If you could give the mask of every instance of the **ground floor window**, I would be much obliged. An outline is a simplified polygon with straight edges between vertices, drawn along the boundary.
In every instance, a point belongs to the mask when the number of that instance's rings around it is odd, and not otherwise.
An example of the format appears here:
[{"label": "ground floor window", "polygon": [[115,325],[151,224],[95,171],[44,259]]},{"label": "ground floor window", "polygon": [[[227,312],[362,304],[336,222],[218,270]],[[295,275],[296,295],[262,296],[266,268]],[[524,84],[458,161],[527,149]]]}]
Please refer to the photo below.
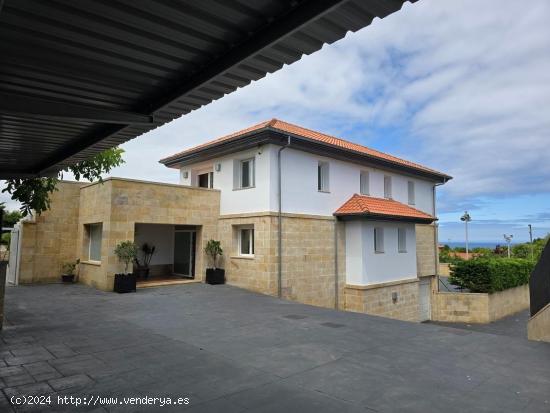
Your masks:
[{"label": "ground floor window", "polygon": [[95,224],[91,224],[85,225],[88,237],[88,261],[101,261],[101,256],[102,234],[102,223],[97,223]]},{"label": "ground floor window", "polygon": [[242,256],[254,256],[254,227],[242,227],[238,229],[238,254]]}]

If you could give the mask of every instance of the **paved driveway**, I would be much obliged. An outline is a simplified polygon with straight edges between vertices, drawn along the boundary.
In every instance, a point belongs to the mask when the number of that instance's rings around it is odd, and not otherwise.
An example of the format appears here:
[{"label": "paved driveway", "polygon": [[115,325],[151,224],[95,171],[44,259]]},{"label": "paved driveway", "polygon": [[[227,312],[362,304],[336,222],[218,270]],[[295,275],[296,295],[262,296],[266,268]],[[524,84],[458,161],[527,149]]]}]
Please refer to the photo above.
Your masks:
[{"label": "paved driveway", "polygon": [[[135,294],[119,295],[101,292],[82,286],[53,285],[8,288],[6,309],[9,325],[1,335],[0,384],[6,397],[20,394],[51,393],[55,402],[58,396],[105,396],[189,398],[190,405],[164,407],[158,411],[235,412],[446,412],[550,412],[550,345],[516,338],[456,329],[434,325],[408,323],[369,316],[317,308],[279,300],[230,287],[196,284],[141,290]],[[57,407],[59,411],[157,411],[149,406]],[[9,403],[4,399],[0,404],[0,411],[8,411]]]}]

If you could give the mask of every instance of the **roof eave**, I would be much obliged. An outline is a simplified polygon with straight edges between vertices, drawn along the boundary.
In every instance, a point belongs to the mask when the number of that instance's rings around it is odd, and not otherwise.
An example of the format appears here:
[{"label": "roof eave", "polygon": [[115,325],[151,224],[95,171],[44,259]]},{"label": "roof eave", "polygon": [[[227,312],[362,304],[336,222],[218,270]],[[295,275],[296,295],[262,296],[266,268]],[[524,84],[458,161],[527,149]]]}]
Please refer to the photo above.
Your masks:
[{"label": "roof eave", "polygon": [[341,213],[335,212],[333,215],[338,218],[345,220],[350,220],[356,218],[362,218],[375,220],[390,221],[394,221],[415,223],[419,223],[430,224],[438,220],[436,217],[425,218],[419,217],[397,216],[395,215],[375,214],[367,212],[353,213]]}]

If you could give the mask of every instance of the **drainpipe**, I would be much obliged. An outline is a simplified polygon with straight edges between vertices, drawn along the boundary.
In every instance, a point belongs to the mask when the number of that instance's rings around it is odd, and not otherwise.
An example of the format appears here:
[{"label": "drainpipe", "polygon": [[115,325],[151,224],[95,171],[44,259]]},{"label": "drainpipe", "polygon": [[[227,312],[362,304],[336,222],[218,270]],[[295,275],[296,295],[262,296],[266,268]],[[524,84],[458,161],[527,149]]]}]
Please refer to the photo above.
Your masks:
[{"label": "drainpipe", "polygon": [[[437,284],[437,292],[441,291],[440,290],[439,268],[438,261],[438,224],[434,221],[434,246],[435,244],[434,253],[434,265],[435,273]],[[434,218],[436,215],[436,187],[444,184],[448,181],[446,179],[441,183],[435,183],[433,187],[433,212]]]},{"label": "drainpipe", "polygon": [[335,297],[335,301],[334,306],[337,311],[339,307],[338,287],[338,283],[339,279],[338,274],[338,236],[337,232],[338,226],[338,220],[335,216],[334,227],[334,264],[335,262],[334,269],[334,281]]},{"label": "drainpipe", "polygon": [[282,146],[278,151],[278,297],[282,299],[282,175],[281,156],[283,150],[290,146],[292,137],[288,136],[288,140],[285,146]]}]

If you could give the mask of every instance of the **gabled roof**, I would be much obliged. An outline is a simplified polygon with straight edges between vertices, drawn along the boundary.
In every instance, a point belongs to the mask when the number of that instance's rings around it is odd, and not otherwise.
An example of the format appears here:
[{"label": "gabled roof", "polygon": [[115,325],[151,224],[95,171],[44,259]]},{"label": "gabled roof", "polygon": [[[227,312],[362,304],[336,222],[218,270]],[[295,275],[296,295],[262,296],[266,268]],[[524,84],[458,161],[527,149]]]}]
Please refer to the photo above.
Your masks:
[{"label": "gabled roof", "polygon": [[[400,166],[415,171],[426,173],[444,180],[453,179],[448,175],[443,173],[419,164],[358,144],[333,136],[299,126],[275,118],[259,123],[250,127],[191,148],[160,160],[160,162],[168,166],[187,156],[218,147],[218,146],[247,137],[253,141],[261,131],[272,131],[284,134],[290,134],[294,137],[304,139],[313,142],[321,143],[328,146],[329,150],[333,148],[364,156],[366,160],[371,159],[384,161],[387,163]],[[330,152],[325,155],[330,156]]]},{"label": "gabled roof", "polygon": [[385,199],[355,194],[333,213],[336,216],[363,216],[381,219],[402,220],[417,222],[432,222],[437,219],[433,216],[425,213],[412,207],[391,199]]}]

